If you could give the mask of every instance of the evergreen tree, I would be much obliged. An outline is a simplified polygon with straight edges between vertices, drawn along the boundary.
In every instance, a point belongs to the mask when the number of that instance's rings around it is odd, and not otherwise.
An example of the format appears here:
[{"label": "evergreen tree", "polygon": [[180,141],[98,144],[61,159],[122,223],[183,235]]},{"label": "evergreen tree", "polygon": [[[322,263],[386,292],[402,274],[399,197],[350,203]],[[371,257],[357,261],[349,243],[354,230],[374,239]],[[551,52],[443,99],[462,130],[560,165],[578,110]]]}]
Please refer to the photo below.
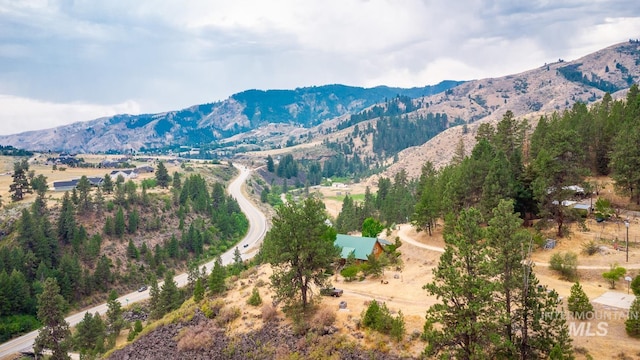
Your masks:
[{"label": "evergreen tree", "polygon": [[91,188],[91,184],[88,179],[84,174],[80,179],[77,185],[78,193],[78,210],[77,208],[79,214],[87,214],[92,211],[93,204],[92,203],[90,194]]},{"label": "evergreen tree", "polygon": [[613,144],[613,151],[611,155],[611,160],[613,173],[612,177],[615,181],[615,185],[621,192],[629,195],[630,199],[640,205],[640,147],[637,146],[640,142],[640,127],[635,125],[620,131]]},{"label": "evergreen tree", "polygon": [[640,336],[640,298],[636,297],[631,306],[629,310],[627,319],[625,322],[625,329],[628,335],[632,337],[639,338]]},{"label": "evergreen tree", "polygon": [[215,295],[223,293],[226,289],[225,281],[226,277],[226,271],[222,263],[222,259],[218,256],[215,261],[214,266],[209,276],[209,290],[211,294]]},{"label": "evergreen tree", "polygon": [[492,282],[492,274],[487,271],[490,267],[490,251],[484,243],[485,233],[480,226],[482,219],[480,212],[473,208],[461,212],[457,220],[449,219],[445,224],[445,251],[440,258],[439,266],[434,269],[434,281],[424,286],[430,295],[435,295],[442,302],[431,306],[427,312],[424,336],[428,343],[424,355],[431,356],[446,354],[450,357],[462,359],[484,358],[491,343],[491,334],[494,334],[498,325],[493,317],[494,295],[495,286]]},{"label": "evergreen tree", "polygon": [[122,238],[125,232],[125,222],[124,213],[122,208],[119,208],[116,214],[114,221],[114,233],[117,237]]},{"label": "evergreen tree", "polygon": [[174,274],[173,271],[166,271],[164,278],[164,282],[161,288],[160,293],[160,307],[163,315],[178,308],[179,308],[182,302],[182,297],[176,283],[173,278]]},{"label": "evergreen tree", "polygon": [[23,159],[22,161],[14,163],[14,172],[12,176],[13,181],[10,185],[10,189],[11,197],[12,201],[19,201],[23,199],[24,195],[31,192],[27,175],[29,171],[29,165],[27,159]]},{"label": "evergreen tree", "polygon": [[138,229],[139,223],[139,219],[140,217],[138,212],[135,208],[133,211],[129,213],[128,219],[127,230],[129,234],[134,234]]},{"label": "evergreen tree", "polygon": [[489,221],[489,226],[487,230],[487,242],[492,253],[493,267],[487,271],[495,276],[496,294],[494,298],[495,302],[501,305],[499,308],[495,309],[500,327],[503,331],[502,336],[504,340],[498,346],[497,353],[508,358],[516,357],[517,350],[515,346],[515,339],[517,335],[516,312],[521,303],[518,299],[522,290],[523,278],[523,250],[527,249],[529,236],[528,232],[520,229],[522,221],[514,211],[512,200],[501,200],[493,211],[493,216]]},{"label": "evergreen tree", "polygon": [[102,190],[98,188],[95,195],[94,200],[94,206],[97,218],[102,218],[104,213],[105,205],[105,201]]},{"label": "evergreen tree", "polygon": [[113,192],[114,188],[114,184],[110,174],[105,174],[102,184],[102,189],[105,193],[110,194]]},{"label": "evergreen tree", "polygon": [[71,200],[68,192],[65,192],[63,197],[61,210],[59,215],[57,227],[58,237],[63,244],[69,244],[73,238],[76,230],[75,213],[75,208]]},{"label": "evergreen tree", "polygon": [[534,194],[539,206],[542,216],[554,219],[557,224],[557,236],[562,238],[565,221],[571,218],[571,208],[564,206],[563,202],[571,199],[575,192],[570,187],[581,183],[584,172],[584,155],[579,146],[575,144],[578,135],[575,130],[561,128],[550,133],[544,148],[540,149],[532,167],[536,175],[533,185]]},{"label": "evergreen tree", "polygon": [[122,315],[122,310],[121,303],[117,300],[118,296],[116,291],[112,290],[109,294],[107,301],[106,324],[107,334],[115,339],[119,335],[125,324]]},{"label": "evergreen tree", "polygon": [[321,200],[312,197],[305,199],[302,203],[288,202],[276,210],[276,215],[273,220],[273,226],[266,236],[263,246],[264,257],[271,264],[273,271],[271,278],[272,285],[275,290],[277,299],[283,300],[289,305],[293,305],[299,302],[304,311],[309,303],[309,298],[312,284],[319,287],[324,287],[328,276],[326,270],[331,268],[340,251],[334,244],[336,234],[335,230],[326,224],[327,215],[323,204]]},{"label": "evergreen tree", "polygon": [[175,171],[173,175],[173,181],[172,185],[174,189],[180,189],[182,185],[181,182],[181,176],[179,172]]},{"label": "evergreen tree", "polygon": [[428,162],[423,165],[416,196],[418,200],[414,212],[411,217],[411,221],[418,231],[427,230],[430,237],[440,213],[439,204],[439,196],[437,188],[437,173],[432,163]]},{"label": "evergreen tree", "polygon": [[258,306],[262,304],[262,299],[261,299],[259,291],[257,287],[254,287],[252,291],[251,295],[247,301],[247,305],[248,304],[252,306]]},{"label": "evergreen tree", "polygon": [[103,345],[104,339],[106,335],[106,328],[98,312],[93,315],[87,311],[83,318],[76,326],[76,331],[74,337],[74,348],[82,354],[95,354],[97,348],[101,348]]},{"label": "evergreen tree", "polygon": [[205,290],[200,277],[198,277],[196,281],[193,294],[195,303],[199,303],[203,299]]},{"label": "evergreen tree", "polygon": [[576,282],[571,288],[571,293],[568,299],[568,310],[572,312],[574,317],[578,319],[587,319],[589,314],[593,312],[593,307],[584,291],[583,290],[579,282]]},{"label": "evergreen tree", "polygon": [[167,188],[169,185],[170,180],[171,182],[171,177],[169,176],[168,171],[163,162],[161,160],[158,164],[155,174],[155,176],[158,186],[162,187],[163,188]]},{"label": "evergreen tree", "polygon": [[236,247],[234,251],[234,258],[233,271],[236,275],[243,271],[245,267],[244,264],[241,254],[238,247]]},{"label": "evergreen tree", "polygon": [[55,279],[49,277],[44,281],[42,293],[38,297],[38,318],[43,325],[36,338],[34,344],[34,351],[39,357],[44,349],[50,349],[52,352],[52,359],[70,359],[68,354],[70,335],[69,324],[65,321],[64,316],[65,309],[67,305],[64,299],[60,294],[58,285]]},{"label": "evergreen tree", "polygon": [[153,319],[160,319],[163,315],[163,310],[161,304],[160,291],[156,277],[152,274],[149,281],[150,285],[149,295],[150,295],[149,305],[150,309],[150,317]]},{"label": "evergreen tree", "polygon": [[273,173],[275,170],[274,162],[272,157],[270,156],[272,155],[268,155],[266,161],[267,167],[267,171]]},{"label": "evergreen tree", "polygon": [[631,290],[636,297],[640,297],[640,275],[636,275],[631,282],[630,285]]},{"label": "evergreen tree", "polygon": [[139,256],[139,252],[132,240],[130,239],[128,244],[127,251],[127,256],[132,259],[137,259]]},{"label": "evergreen tree", "polygon": [[560,302],[558,295],[555,291],[547,291],[545,287],[540,285],[531,266],[525,266],[524,278],[525,280],[520,302],[521,305],[516,313],[517,326],[521,330],[516,333],[515,342],[519,352],[519,358],[524,359],[574,359],[572,346],[568,328],[562,309],[558,309]]}]

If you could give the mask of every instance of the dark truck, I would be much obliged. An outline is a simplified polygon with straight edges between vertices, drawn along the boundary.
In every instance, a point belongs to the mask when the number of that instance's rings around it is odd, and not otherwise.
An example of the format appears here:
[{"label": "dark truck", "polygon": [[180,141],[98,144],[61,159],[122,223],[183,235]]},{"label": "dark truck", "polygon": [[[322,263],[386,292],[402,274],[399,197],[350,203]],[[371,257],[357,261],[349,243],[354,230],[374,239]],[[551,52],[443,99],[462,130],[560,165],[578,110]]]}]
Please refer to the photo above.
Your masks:
[{"label": "dark truck", "polygon": [[332,288],[324,288],[320,290],[320,294],[326,296],[328,296],[339,297],[343,295],[343,291],[342,289],[338,289],[334,287]]}]

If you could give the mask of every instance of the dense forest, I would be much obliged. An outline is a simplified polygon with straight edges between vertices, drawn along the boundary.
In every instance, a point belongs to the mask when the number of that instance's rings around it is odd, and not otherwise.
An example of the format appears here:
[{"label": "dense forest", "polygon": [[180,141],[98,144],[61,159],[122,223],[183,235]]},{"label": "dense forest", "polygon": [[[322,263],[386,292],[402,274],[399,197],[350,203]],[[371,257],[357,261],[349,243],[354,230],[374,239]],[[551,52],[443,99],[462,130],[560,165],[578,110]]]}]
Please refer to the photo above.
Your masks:
[{"label": "dense forest", "polygon": [[[192,174],[183,179],[179,172],[170,177],[161,162],[155,178],[144,180],[139,184],[121,177],[113,179],[107,174],[99,188],[93,187],[83,175],[75,189],[65,193],[59,206],[48,207],[46,177],[39,175],[30,180],[24,175],[30,171],[25,160],[15,165],[13,193],[36,192],[37,196],[31,207],[22,210],[19,220],[10,228],[0,249],[0,341],[5,341],[15,334],[28,331],[38,326],[36,300],[47,278],[54,278],[65,301],[72,306],[83,306],[102,298],[113,289],[131,290],[165,276],[170,269],[182,269],[189,263],[216,256],[229,249],[248,230],[248,222],[236,201],[225,193],[224,185],[218,182],[209,185],[200,174]],[[156,186],[171,189],[167,192],[148,192]],[[117,248],[126,248],[126,256],[118,252]]]}]

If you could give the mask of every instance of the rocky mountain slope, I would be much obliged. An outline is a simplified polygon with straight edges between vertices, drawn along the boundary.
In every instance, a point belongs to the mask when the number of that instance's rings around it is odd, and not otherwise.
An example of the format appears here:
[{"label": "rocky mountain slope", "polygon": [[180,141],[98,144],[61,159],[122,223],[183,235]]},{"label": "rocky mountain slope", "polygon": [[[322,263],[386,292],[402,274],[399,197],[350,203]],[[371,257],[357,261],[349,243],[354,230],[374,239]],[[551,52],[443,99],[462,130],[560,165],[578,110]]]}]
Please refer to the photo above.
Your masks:
[{"label": "rocky mountain slope", "polygon": [[407,89],[382,86],[367,89],[342,85],[330,85],[289,90],[250,90],[236,94],[221,102],[198,105],[185,109],[158,114],[120,115],[48,129],[0,137],[0,144],[40,151],[96,152],[138,150],[142,148],[159,148],[170,145],[186,145],[195,146],[220,140],[271,124],[285,124],[291,127],[311,127],[342,115],[356,113],[367,107],[398,95],[414,98],[441,92],[462,83],[457,81],[445,81],[437,85]]},{"label": "rocky mountain slope", "polygon": [[541,115],[571,108],[575,102],[590,103],[599,101],[606,92],[611,93],[614,99],[624,97],[630,85],[640,80],[640,45],[636,40],[617,44],[570,62],[562,61],[543,65],[539,68],[506,77],[471,81],[455,88],[444,94],[433,96],[429,98],[434,104],[429,110],[447,113],[450,117],[457,116],[467,119],[477,119],[467,127],[466,134],[461,126],[448,129],[423,145],[407,149],[398,155],[400,160],[389,168],[385,175],[391,176],[401,169],[405,169],[411,176],[419,176],[421,167],[428,159],[439,167],[447,164],[452,159],[456,144],[462,139],[465,144],[465,149],[469,152],[475,143],[475,133],[480,123],[487,122],[498,122],[507,110],[511,110],[518,118],[526,118],[534,125]]},{"label": "rocky mountain slope", "polygon": [[[450,121],[467,124],[466,128],[462,126],[453,126],[421,145],[408,148],[399,153],[396,161],[383,175],[390,178],[401,169],[405,169],[410,177],[419,176],[422,165],[428,160],[438,167],[446,165],[453,156],[454,150],[461,138],[464,142],[467,153],[473,148],[476,129],[481,123],[499,121],[508,109],[513,112],[517,118],[525,118],[535,124],[541,115],[569,109],[577,102],[589,104],[600,100],[606,92],[611,93],[614,99],[624,97],[630,85],[640,81],[640,43],[635,40],[611,46],[573,61],[559,60],[522,73],[498,78],[490,78],[470,81],[442,93],[414,100],[420,107],[414,112],[407,114],[410,119],[429,113],[446,113]],[[346,129],[344,133],[346,138],[350,130]]]}]

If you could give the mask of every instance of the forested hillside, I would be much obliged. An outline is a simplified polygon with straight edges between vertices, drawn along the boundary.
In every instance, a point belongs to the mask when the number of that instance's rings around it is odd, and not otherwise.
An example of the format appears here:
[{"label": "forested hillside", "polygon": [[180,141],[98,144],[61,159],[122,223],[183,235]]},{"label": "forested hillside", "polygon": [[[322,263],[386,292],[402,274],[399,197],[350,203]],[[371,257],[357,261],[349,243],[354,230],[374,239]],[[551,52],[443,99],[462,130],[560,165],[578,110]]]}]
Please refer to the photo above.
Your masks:
[{"label": "forested hillside", "polygon": [[[502,198],[514,201],[515,210],[528,219],[536,217],[550,218],[556,222],[558,236],[565,234],[565,224],[578,216],[571,209],[559,204],[576,196],[572,186],[578,185],[590,191],[596,191],[599,184],[588,180],[588,176],[610,175],[614,179],[617,190],[640,205],[640,151],[637,146],[640,142],[640,126],[637,121],[640,116],[640,93],[637,85],[632,85],[625,100],[614,100],[607,93],[601,101],[591,106],[581,103],[575,104],[572,109],[540,117],[534,129],[526,120],[519,120],[508,110],[496,125],[482,124],[476,134],[477,142],[473,149],[467,150],[459,144],[451,165],[437,169],[430,163],[423,164],[421,177],[412,181],[402,169],[393,180],[381,177],[377,195],[366,196],[364,202],[354,202],[347,196],[337,223],[340,231],[356,231],[364,218],[374,215],[386,223],[401,222],[404,216],[410,216],[417,228],[429,230],[438,219],[451,212],[456,213],[465,208],[476,207],[487,217]],[[383,206],[387,200],[389,208]]]},{"label": "forested hillside", "polygon": [[[18,220],[12,224],[5,223],[5,235],[0,245],[0,341],[5,341],[16,334],[28,331],[38,326],[36,300],[47,278],[54,278],[60,289],[60,293],[71,308],[80,308],[105,298],[106,294],[115,289],[119,291],[132,290],[160,278],[173,269],[185,269],[189,263],[216,256],[229,249],[247,231],[248,223],[236,201],[225,193],[224,183],[209,183],[198,173],[169,175],[161,162],[154,178],[140,181],[113,179],[107,174],[99,188],[93,187],[84,175],[75,189],[65,193],[60,204],[50,205],[46,178],[42,173],[28,180],[29,167],[26,160],[15,164],[13,194],[35,191],[37,196],[31,206],[23,208]],[[219,166],[225,172],[233,172],[233,167]]]}]

